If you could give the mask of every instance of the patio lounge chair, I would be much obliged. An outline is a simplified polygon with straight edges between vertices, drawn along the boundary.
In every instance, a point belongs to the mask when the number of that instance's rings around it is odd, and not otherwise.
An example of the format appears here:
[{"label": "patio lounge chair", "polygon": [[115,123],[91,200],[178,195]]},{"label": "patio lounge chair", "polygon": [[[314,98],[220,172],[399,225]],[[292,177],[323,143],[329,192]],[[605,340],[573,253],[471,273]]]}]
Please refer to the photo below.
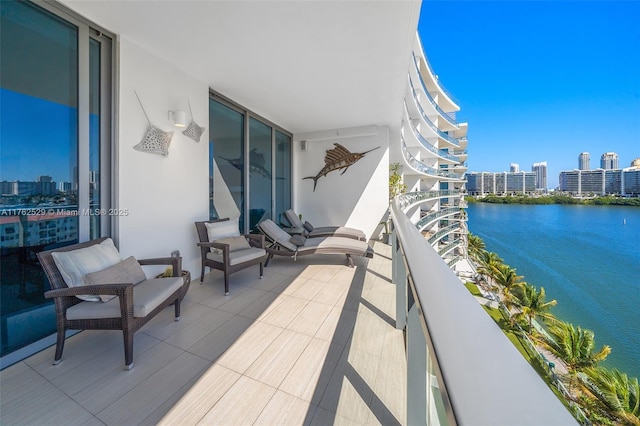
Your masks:
[{"label": "patio lounge chair", "polygon": [[322,237],[341,237],[354,239],[362,241],[366,241],[366,236],[363,231],[353,228],[338,226],[328,226],[316,227],[308,222],[302,223],[298,215],[291,209],[284,211],[285,217],[292,227],[287,230],[291,233],[301,234],[309,238]]},{"label": "patio lounge chair", "polygon": [[[183,276],[181,268],[182,257],[174,257],[137,260],[131,257],[122,261],[110,238],[100,238],[86,242],[67,246],[37,253],[38,258],[53,289],[45,292],[45,298],[54,298],[57,322],[57,343],[53,365],[60,363],[64,346],[66,330],[122,330],[124,339],[125,359],[125,369],[133,368],[133,342],[135,333],[157,314],[170,304],[175,304],[175,321],[180,319],[180,302],[188,285],[187,276]],[[171,265],[173,277],[147,279],[140,265]]]},{"label": "patio lounge chair", "polygon": [[204,277],[205,267],[219,270],[224,272],[225,295],[229,295],[229,275],[236,272],[257,264],[260,264],[260,278],[263,278],[263,265],[268,254],[264,251],[265,241],[264,235],[252,234],[240,235],[239,231],[238,220],[232,220],[225,218],[216,220],[195,222],[198,235],[200,241],[198,245],[201,249],[201,284]]},{"label": "patio lounge chair", "polygon": [[266,261],[265,267],[275,255],[293,257],[294,261],[298,256],[314,254],[346,254],[348,266],[353,267],[352,255],[373,258],[374,251],[366,242],[354,239],[333,236],[308,238],[298,235],[291,236],[270,219],[266,219],[257,226],[265,235],[271,244],[266,247],[266,250],[269,254]]}]

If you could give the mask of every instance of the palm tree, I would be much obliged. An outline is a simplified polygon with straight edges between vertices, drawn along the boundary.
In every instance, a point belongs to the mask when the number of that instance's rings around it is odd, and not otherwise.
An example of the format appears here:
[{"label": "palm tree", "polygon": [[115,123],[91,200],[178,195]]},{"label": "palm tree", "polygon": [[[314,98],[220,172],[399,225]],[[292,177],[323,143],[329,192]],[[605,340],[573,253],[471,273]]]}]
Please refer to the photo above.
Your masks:
[{"label": "palm tree", "polygon": [[485,251],[482,256],[480,260],[481,264],[478,270],[479,273],[486,275],[492,278],[494,278],[497,268],[498,267],[503,264],[503,260],[494,252],[489,252]]},{"label": "palm tree", "polygon": [[480,263],[483,258],[486,251],[486,247],[484,242],[479,236],[469,233],[468,238],[468,250],[469,254],[474,261]]},{"label": "palm tree", "polygon": [[546,296],[544,287],[541,287],[539,291],[535,286],[524,283],[516,287],[513,292],[522,311],[516,316],[528,318],[529,330],[531,332],[533,319],[538,318],[545,320],[554,318],[552,314],[549,311],[551,307],[557,304],[557,300],[546,301],[545,295]]},{"label": "palm tree", "polygon": [[586,387],[591,395],[602,404],[607,413],[618,418],[622,424],[631,425],[640,425],[640,386],[637,378],[630,378],[625,374],[616,369],[606,369],[601,367],[587,368],[585,372],[588,379]]},{"label": "palm tree", "polygon": [[576,327],[569,323],[558,321],[549,326],[548,331],[552,339],[546,340],[546,345],[550,351],[563,360],[572,374],[573,378],[577,377],[577,373],[589,367],[594,367],[600,362],[606,359],[612,349],[607,345],[603,346],[599,351],[594,352],[595,343],[595,339],[593,331]]},{"label": "palm tree", "polygon": [[494,279],[501,289],[502,301],[509,309],[513,303],[513,293],[514,288],[520,285],[524,285],[525,283],[521,281],[523,277],[516,274],[516,269],[504,264],[502,264],[495,267],[495,272]]},{"label": "palm tree", "polygon": [[487,290],[496,291],[495,286],[492,282],[492,279],[495,277],[496,269],[500,264],[501,266],[503,261],[496,253],[492,252],[488,252],[483,250],[480,260],[479,258],[480,264],[477,269],[477,272],[482,275],[486,278],[487,286]]}]

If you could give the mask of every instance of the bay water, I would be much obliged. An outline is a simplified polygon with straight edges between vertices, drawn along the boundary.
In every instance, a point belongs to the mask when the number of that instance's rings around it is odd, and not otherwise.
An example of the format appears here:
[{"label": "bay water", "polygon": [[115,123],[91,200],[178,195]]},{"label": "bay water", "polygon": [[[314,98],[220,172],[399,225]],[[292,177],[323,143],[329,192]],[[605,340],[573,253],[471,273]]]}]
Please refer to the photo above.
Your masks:
[{"label": "bay water", "polygon": [[604,344],[611,346],[612,352],[603,365],[618,368],[631,376],[640,378],[640,208],[625,206],[547,205],[514,205],[479,203],[470,203],[468,209],[468,224],[470,232],[482,238],[488,251],[496,252],[506,263],[517,270],[518,275],[524,275],[524,281],[545,289],[547,300],[556,299],[558,303],[551,312],[560,319],[594,331],[597,351]]}]

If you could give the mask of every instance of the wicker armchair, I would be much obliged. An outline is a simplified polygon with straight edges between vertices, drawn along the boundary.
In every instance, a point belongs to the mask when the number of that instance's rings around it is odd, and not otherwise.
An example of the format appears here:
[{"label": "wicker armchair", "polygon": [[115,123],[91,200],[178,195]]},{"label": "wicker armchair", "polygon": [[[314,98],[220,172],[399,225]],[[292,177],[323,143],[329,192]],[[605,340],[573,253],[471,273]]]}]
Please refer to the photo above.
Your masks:
[{"label": "wicker armchair", "polygon": [[[57,321],[57,343],[53,365],[60,363],[64,346],[66,330],[77,329],[122,330],[124,339],[125,361],[125,368],[130,370],[133,366],[133,340],[135,332],[166,307],[171,304],[175,304],[175,321],[180,319],[180,303],[183,293],[184,282],[158,305],[144,316],[134,316],[134,287],[133,283],[125,284],[112,284],[90,285],[79,287],[68,287],[63,278],[53,258],[52,253],[57,252],[64,252],[89,247],[103,242],[107,238],[100,238],[94,240],[38,253],[37,255],[51,285],[52,290],[45,292],[45,298],[54,298]],[[92,304],[97,309],[103,309],[108,304],[100,302],[83,302],[76,295],[115,295],[119,302],[120,316],[107,318],[92,318],[90,314],[85,318],[67,319],[67,310],[81,303]],[[168,258],[144,259],[137,260],[142,265],[171,265],[173,269],[173,276],[183,278],[181,267],[182,257],[170,257]],[[172,288],[178,286],[174,279]],[[91,312],[92,306],[86,305]]]},{"label": "wicker armchair", "polygon": [[[196,227],[199,239],[198,245],[201,249],[201,274],[200,281],[203,282],[206,267],[222,271],[224,272],[225,295],[229,295],[229,277],[231,274],[257,264],[260,264],[260,278],[263,277],[265,263],[267,256],[265,249],[265,239],[264,235],[258,234],[246,234],[242,236],[247,239],[251,248],[233,252],[230,249],[229,245],[222,242],[210,241],[206,223],[210,224],[229,221],[229,218],[215,220],[194,222]],[[211,251],[212,247],[222,252],[221,254],[216,254]]]}]

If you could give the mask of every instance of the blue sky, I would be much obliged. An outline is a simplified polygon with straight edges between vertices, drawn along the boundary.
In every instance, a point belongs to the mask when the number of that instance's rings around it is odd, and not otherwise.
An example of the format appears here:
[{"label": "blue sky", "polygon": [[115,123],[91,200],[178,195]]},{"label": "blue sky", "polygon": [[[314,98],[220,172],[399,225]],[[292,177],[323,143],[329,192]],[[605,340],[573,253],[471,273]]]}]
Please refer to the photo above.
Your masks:
[{"label": "blue sky", "polygon": [[599,167],[601,153],[612,151],[619,155],[621,167],[627,167],[634,158],[640,157],[640,1],[590,1],[426,1],[422,3],[419,31],[426,55],[444,87],[454,95],[462,107],[457,117],[469,123],[469,171],[506,171],[511,161],[520,164],[520,170],[530,170],[533,162],[548,161],[548,187],[557,187],[559,171],[577,168],[579,154],[584,151],[591,152],[591,169]]}]

